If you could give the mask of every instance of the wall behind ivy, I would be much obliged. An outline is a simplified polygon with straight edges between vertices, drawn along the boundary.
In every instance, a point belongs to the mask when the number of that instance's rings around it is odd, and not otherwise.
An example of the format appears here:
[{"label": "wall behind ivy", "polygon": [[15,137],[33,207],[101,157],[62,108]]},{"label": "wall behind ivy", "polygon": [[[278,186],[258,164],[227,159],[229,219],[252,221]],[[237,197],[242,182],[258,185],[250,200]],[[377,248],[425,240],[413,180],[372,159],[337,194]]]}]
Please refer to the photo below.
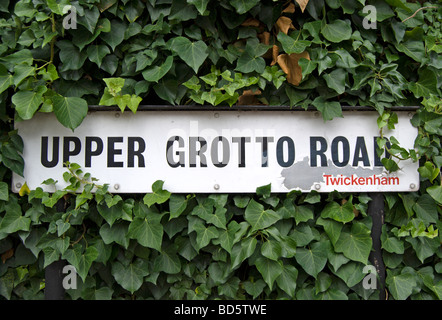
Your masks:
[{"label": "wall behind ivy", "polygon": [[[140,104],[233,105],[287,105],[297,108],[315,107],[327,122],[342,115],[342,106],[369,106],[379,114],[378,129],[394,127],[396,119],[392,106],[419,106],[411,122],[419,131],[414,150],[406,150],[393,141],[389,149],[392,157],[382,160],[388,170],[399,170],[401,159],[410,158],[420,163],[421,186],[417,193],[385,193],[385,221],[381,235],[388,299],[442,299],[441,207],[442,193],[440,169],[442,162],[440,138],[442,129],[441,76],[441,28],[442,12],[440,1],[369,0],[265,1],[213,0],[3,0],[0,4],[0,161],[0,299],[42,299],[44,295],[44,269],[61,258],[77,268],[79,289],[66,291],[70,299],[379,299],[379,290],[363,289],[364,268],[372,248],[371,230],[372,220],[367,213],[370,194],[318,193],[271,194],[271,185],[259,187],[255,194],[170,194],[159,181],[152,186],[153,194],[120,196],[108,193],[105,180],[99,185],[74,164],[68,168],[65,177],[71,184],[69,188],[52,194],[23,187],[18,195],[11,192],[11,173],[23,174],[23,141],[13,127],[14,122],[30,120],[36,112],[53,112],[61,124],[74,130],[87,115],[89,105],[115,105],[123,111],[136,113]],[[374,28],[364,28],[365,7],[376,8],[375,20],[369,21]],[[379,139],[378,149],[386,148],[385,140]],[[73,192],[84,185],[83,193]]]}]

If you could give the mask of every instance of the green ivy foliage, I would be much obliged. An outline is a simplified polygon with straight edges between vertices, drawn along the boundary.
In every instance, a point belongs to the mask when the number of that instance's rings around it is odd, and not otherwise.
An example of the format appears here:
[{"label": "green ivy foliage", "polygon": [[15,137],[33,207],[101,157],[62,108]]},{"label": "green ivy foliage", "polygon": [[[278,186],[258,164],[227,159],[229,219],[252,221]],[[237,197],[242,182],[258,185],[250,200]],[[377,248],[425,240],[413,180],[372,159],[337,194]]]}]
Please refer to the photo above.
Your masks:
[{"label": "green ivy foliage", "polygon": [[[372,250],[371,217],[366,214],[370,194],[314,193],[271,194],[269,185],[258,188],[255,194],[170,194],[159,180],[152,185],[152,194],[123,196],[109,193],[106,184],[100,185],[77,165],[71,163],[63,177],[71,184],[68,188],[50,193],[22,188],[19,194],[12,194],[10,184],[11,172],[23,175],[23,142],[13,127],[13,122],[30,120],[37,112],[53,112],[61,124],[74,131],[87,115],[89,105],[112,105],[136,113],[140,104],[283,105],[299,108],[315,107],[327,122],[342,115],[342,106],[368,106],[379,113],[379,131],[394,128],[398,118],[390,108],[397,106],[420,106],[411,121],[419,131],[414,150],[404,150],[396,140],[378,139],[379,155],[386,147],[392,156],[381,160],[389,171],[399,170],[402,159],[411,158],[420,163],[421,188],[415,193],[385,193],[385,218],[381,240],[386,271],[387,299],[442,299],[441,227],[442,199],[441,173],[442,159],[440,138],[442,130],[441,67],[441,31],[442,9],[439,1],[373,0],[342,1],[332,0],[301,1],[177,0],[2,0],[0,4],[0,281],[0,299],[43,299],[44,268],[61,258],[76,267],[79,277],[77,290],[67,290],[70,299],[379,299],[379,290],[363,289],[364,267]],[[376,28],[364,29],[364,6],[376,7]],[[77,18],[75,29],[69,16],[74,12]],[[49,178],[42,183],[52,185],[56,182]]]}]

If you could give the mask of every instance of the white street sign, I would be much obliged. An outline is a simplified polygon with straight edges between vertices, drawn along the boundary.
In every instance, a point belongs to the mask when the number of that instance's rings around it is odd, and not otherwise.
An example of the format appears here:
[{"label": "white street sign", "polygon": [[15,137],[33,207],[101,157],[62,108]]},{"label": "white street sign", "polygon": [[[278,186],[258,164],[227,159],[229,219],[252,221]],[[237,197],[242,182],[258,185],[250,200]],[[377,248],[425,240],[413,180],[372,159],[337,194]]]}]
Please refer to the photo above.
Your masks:
[{"label": "white street sign", "polygon": [[[140,111],[135,115],[129,112],[100,111],[91,113],[74,132],[62,126],[52,114],[37,113],[32,120],[15,123],[19,133],[24,141],[24,156],[25,163],[24,178],[14,174],[12,183],[16,193],[25,182],[31,190],[40,187],[49,192],[54,192],[53,187],[40,184],[49,177],[59,181],[56,186],[60,190],[68,185],[63,181],[63,173],[68,170],[62,165],[66,161],[78,164],[101,184],[110,184],[109,192],[118,193],[148,193],[156,180],[164,180],[164,189],[178,193],[244,193],[255,192],[256,188],[271,183],[271,192],[287,192],[291,190],[329,192],[336,190],[343,192],[382,192],[417,191],[419,186],[418,164],[408,160],[399,162],[400,171],[388,174],[376,155],[375,145],[379,132],[376,121],[378,115],[374,112],[356,111],[343,112],[344,117],[325,122],[318,112],[285,111]],[[395,129],[384,133],[386,137],[394,136],[405,149],[412,149],[418,131],[410,124],[410,115],[405,112],[397,112],[399,121]]]}]

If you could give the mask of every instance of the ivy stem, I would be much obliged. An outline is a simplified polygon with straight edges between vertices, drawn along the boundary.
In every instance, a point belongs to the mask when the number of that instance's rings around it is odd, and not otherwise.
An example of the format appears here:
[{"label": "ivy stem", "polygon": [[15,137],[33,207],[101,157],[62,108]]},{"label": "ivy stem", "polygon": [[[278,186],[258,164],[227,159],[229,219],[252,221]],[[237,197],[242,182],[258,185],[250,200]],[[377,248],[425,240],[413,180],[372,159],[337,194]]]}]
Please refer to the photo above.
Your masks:
[{"label": "ivy stem", "polygon": [[[50,61],[47,63],[51,64],[53,63],[55,47],[56,36],[55,36],[51,39],[50,46]],[[53,32],[55,32],[56,31],[56,27],[54,13],[53,14],[52,12],[50,17],[52,26],[51,25],[52,31]]]},{"label": "ivy stem", "polygon": [[84,223],[82,224],[83,228],[83,231],[80,237],[70,245],[73,247],[76,244],[80,242],[82,238],[83,239],[84,239],[86,243],[86,248],[87,246],[87,242],[85,238],[84,237],[86,231],[86,227]]},{"label": "ivy stem", "polygon": [[101,185],[99,185],[92,182],[88,181],[83,178],[79,176],[72,170],[70,166],[68,166],[68,169],[71,174],[76,180],[85,185],[93,185],[91,186],[95,187],[99,189],[101,189],[104,187]]},{"label": "ivy stem", "polygon": [[435,9],[438,7],[434,6],[425,6],[427,7],[422,7],[418,9],[414,12],[414,14],[407,18],[401,21],[404,22],[412,18],[420,11],[426,9]]},{"label": "ivy stem", "polygon": [[[383,148],[387,151],[390,155],[391,156],[401,161],[402,159],[402,161],[407,160],[407,158],[403,158],[394,154],[389,151],[392,150],[388,148],[386,143]],[[380,138],[382,139],[384,138],[383,133],[383,128],[380,128]]]},{"label": "ivy stem", "polygon": [[39,70],[52,63],[50,60],[49,62],[47,62],[41,66],[35,69],[35,70]]}]

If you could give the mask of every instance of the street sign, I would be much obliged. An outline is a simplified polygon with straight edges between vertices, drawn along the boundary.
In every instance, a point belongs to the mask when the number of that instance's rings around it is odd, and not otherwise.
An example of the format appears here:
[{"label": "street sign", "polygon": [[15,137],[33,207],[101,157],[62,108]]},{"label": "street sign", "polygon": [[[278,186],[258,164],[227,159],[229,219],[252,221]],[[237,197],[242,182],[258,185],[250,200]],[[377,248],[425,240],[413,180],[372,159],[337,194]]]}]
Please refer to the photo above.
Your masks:
[{"label": "street sign", "polygon": [[[419,186],[418,164],[408,160],[399,162],[400,171],[388,174],[376,154],[376,140],[379,134],[376,120],[378,116],[376,112],[356,111],[345,111],[342,118],[336,118],[325,123],[318,112],[285,111],[212,111],[140,111],[135,114],[110,111],[91,112],[74,132],[62,126],[52,114],[38,113],[31,119],[14,124],[24,141],[23,157],[25,161],[24,177],[13,174],[13,188],[16,193],[25,182],[31,190],[40,187],[49,192],[55,191],[53,187],[41,184],[44,180],[51,178],[58,181],[56,188],[61,189],[68,185],[63,181],[63,174],[68,169],[62,165],[67,161],[79,164],[85,172],[98,179],[98,184],[109,184],[109,191],[115,193],[148,193],[156,180],[163,180],[165,190],[178,193],[244,193],[255,192],[257,187],[270,184],[272,192],[287,192],[293,190],[327,192],[335,190],[343,192],[384,192],[417,191]],[[410,123],[410,113],[397,111],[398,121],[394,130],[384,132],[385,137],[394,136],[405,149],[412,149],[418,131]]]}]

